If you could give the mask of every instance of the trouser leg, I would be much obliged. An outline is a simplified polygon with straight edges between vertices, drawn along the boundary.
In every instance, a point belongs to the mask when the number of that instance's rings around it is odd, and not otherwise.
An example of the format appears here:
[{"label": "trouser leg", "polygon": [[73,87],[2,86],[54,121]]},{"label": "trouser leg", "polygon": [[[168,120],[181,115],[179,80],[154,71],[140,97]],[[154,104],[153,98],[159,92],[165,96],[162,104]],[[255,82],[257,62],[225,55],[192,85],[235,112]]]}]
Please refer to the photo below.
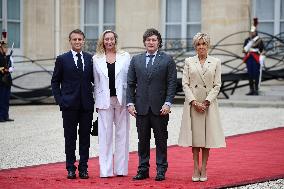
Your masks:
[{"label": "trouser leg", "polygon": [[77,111],[62,111],[63,122],[64,134],[65,140],[65,144],[66,164],[66,169],[69,170],[76,170],[76,166],[74,164],[76,160],[75,152],[76,148],[77,132],[77,128],[79,117],[79,112]]},{"label": "trouser leg", "polygon": [[8,115],[9,109],[9,104],[11,89],[11,87],[4,86],[0,84],[0,100],[1,98],[0,103],[0,120],[7,120],[9,117],[9,113]]},{"label": "trouser leg", "polygon": [[79,126],[79,153],[80,157],[79,166],[79,171],[82,171],[87,170],[88,166],[89,153],[90,143],[90,133],[92,125],[93,113],[93,111],[80,111]]},{"label": "trouser leg", "polygon": [[113,176],[113,128],[114,110],[112,106],[112,105],[107,109],[99,109],[98,112],[98,127],[99,147],[99,155],[100,173],[100,177],[106,177]]},{"label": "trouser leg", "polygon": [[155,139],[156,149],[156,159],[157,171],[161,171],[165,172],[166,171],[168,166],[167,157],[167,145],[168,133],[167,128],[169,117],[168,115],[163,116],[157,115],[155,115],[151,113],[151,123],[153,130]]},{"label": "trouser leg", "polygon": [[149,171],[150,163],[149,165],[150,153],[150,146],[151,132],[151,128],[150,117],[149,113],[146,115],[137,115],[136,119],[136,123],[138,136],[138,149],[139,163],[138,170],[143,171]]},{"label": "trouser leg", "polygon": [[129,118],[129,114],[125,106],[120,106],[118,101],[115,97],[116,102],[115,109],[114,124],[115,122],[115,141],[114,162],[114,173],[117,175],[127,175],[128,173],[128,167],[129,147],[129,129],[130,125]]}]

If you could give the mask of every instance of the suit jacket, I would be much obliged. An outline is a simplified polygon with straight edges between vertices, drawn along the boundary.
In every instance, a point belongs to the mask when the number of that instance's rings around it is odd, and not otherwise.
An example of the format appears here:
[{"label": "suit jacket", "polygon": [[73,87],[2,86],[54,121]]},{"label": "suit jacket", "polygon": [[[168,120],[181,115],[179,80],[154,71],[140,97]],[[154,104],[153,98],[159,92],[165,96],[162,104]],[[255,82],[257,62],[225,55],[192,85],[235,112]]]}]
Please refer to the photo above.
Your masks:
[{"label": "suit jacket", "polygon": [[[211,148],[225,147],[225,139],[223,131],[221,125],[218,106],[217,99],[220,90],[221,84],[221,61],[218,59],[208,55],[206,60],[204,64],[204,69],[202,69],[199,60],[197,56],[192,57],[185,60],[185,62],[182,79],[183,89],[185,93],[185,100],[180,131],[179,138],[179,145],[184,146],[204,147]],[[194,100],[201,102],[206,100],[210,101],[210,105],[208,109],[205,113],[199,113],[191,106],[190,102]]]},{"label": "suit jacket", "polygon": [[146,67],[146,53],[139,54],[133,57],[130,63],[128,74],[127,85],[127,104],[130,103],[136,104],[135,105],[138,115],[146,115],[150,108],[155,115],[160,115],[160,111],[165,102],[173,103],[173,101],[176,91],[176,85],[177,75],[176,66],[174,61],[172,57],[163,52],[158,51],[155,58],[152,68],[152,72],[148,74]]},{"label": "suit jacket", "polygon": [[82,74],[76,66],[71,50],[68,52],[63,54],[57,57],[55,64],[53,75],[51,80],[51,84],[52,90],[56,103],[59,104],[61,110],[81,110],[79,109],[88,110],[92,110],[93,112],[94,106],[94,100],[92,90],[93,89],[92,82],[93,82],[92,57],[89,53],[83,52],[84,64],[84,70]]},{"label": "suit jacket", "polygon": [[[106,56],[104,55],[94,55],[93,58],[93,63],[94,81],[95,89],[94,93],[95,99],[95,107],[101,109],[108,109],[110,105],[110,94],[109,83],[108,70],[106,60]],[[127,78],[127,74],[130,61],[130,57],[129,53],[122,51],[120,51],[116,53],[115,71],[115,82],[116,94],[119,102],[121,106],[126,106],[126,98]]]}]

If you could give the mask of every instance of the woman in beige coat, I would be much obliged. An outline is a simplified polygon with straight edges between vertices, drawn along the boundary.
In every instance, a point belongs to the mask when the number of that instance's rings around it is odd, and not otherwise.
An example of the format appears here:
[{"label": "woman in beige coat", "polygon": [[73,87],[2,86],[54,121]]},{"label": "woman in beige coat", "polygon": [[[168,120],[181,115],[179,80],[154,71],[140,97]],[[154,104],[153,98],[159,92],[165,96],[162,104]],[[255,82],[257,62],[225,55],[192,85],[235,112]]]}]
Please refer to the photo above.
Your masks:
[{"label": "woman in beige coat", "polygon": [[[208,49],[210,45],[210,39],[208,34],[202,33],[197,33],[193,39],[193,45],[196,51],[197,55],[186,59],[183,72],[182,83],[185,94],[185,100],[178,145],[187,147],[192,146],[194,164],[194,168],[192,177],[192,181],[206,181],[207,179],[206,167],[210,148],[226,147],[224,134],[220,122],[217,98],[221,85],[221,64],[220,60],[208,55]],[[199,165],[199,156],[200,148],[202,151],[202,164],[200,169]]]}]

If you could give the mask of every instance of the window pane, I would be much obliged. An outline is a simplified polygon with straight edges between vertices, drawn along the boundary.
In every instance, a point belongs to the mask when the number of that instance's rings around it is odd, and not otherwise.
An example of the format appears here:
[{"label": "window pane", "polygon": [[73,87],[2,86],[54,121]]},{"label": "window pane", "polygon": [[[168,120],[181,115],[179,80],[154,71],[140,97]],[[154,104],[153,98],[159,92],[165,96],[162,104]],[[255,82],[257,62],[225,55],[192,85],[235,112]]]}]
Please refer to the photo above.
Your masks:
[{"label": "window pane", "polygon": [[256,16],[261,20],[273,20],[274,18],[274,0],[257,0],[256,7]]},{"label": "window pane", "polygon": [[267,33],[273,35],[274,35],[274,24],[272,22],[268,22],[266,23],[260,22],[258,26],[258,31]]},{"label": "window pane", "polygon": [[284,37],[284,22],[281,22],[280,25],[280,34],[282,31],[282,34],[283,32],[282,37]]},{"label": "window pane", "polygon": [[20,23],[10,23],[12,22],[8,23],[8,38],[9,48],[14,42],[14,48],[20,48]]},{"label": "window pane", "polygon": [[99,20],[99,0],[85,0],[85,24],[98,24]]},{"label": "window pane", "polygon": [[89,39],[98,39],[99,35],[98,30],[98,26],[85,26],[85,30],[86,38]]},{"label": "window pane", "polygon": [[[281,0],[281,9],[280,7],[281,14],[280,12],[281,16],[281,19],[284,19],[284,0]],[[282,31],[283,31],[283,30],[282,29]]]},{"label": "window pane", "polygon": [[107,26],[104,26],[104,30],[110,30],[115,31],[115,26],[111,25]]},{"label": "window pane", "polygon": [[[2,19],[2,0],[0,0],[0,19]],[[1,29],[2,31],[2,26]]]},{"label": "window pane", "polygon": [[195,34],[201,31],[201,26],[199,25],[188,25],[187,28],[187,38],[193,38]]},{"label": "window pane", "polygon": [[7,6],[8,10],[7,17],[8,19],[19,20],[20,20],[20,0],[7,0]]},{"label": "window pane", "polygon": [[187,6],[187,21],[190,22],[200,22],[201,20],[201,1],[199,0],[189,0]]},{"label": "window pane", "polygon": [[181,38],[181,26],[179,25],[170,25],[166,26],[166,38]]},{"label": "window pane", "polygon": [[166,22],[181,22],[181,0],[167,0],[166,7]]},{"label": "window pane", "polygon": [[113,0],[104,0],[104,23],[115,23],[115,1]]}]

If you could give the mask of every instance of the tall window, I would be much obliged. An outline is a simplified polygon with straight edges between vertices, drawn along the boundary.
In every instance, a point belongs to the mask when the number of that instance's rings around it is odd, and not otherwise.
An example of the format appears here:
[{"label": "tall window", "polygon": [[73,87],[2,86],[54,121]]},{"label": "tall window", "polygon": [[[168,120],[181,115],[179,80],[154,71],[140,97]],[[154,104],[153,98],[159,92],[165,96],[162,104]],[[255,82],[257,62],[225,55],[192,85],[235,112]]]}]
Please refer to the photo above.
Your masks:
[{"label": "tall window", "polygon": [[284,0],[268,0],[270,1],[264,0],[253,0],[253,15],[258,18],[259,21],[258,30],[264,32],[268,33],[272,35],[276,35],[282,32],[284,32]]},{"label": "tall window", "polygon": [[166,42],[169,41],[174,38],[173,42],[177,40],[178,38],[182,42],[179,44],[183,46],[189,44],[189,40],[192,39],[195,34],[201,30],[201,1],[199,0],[164,0],[162,1],[165,13],[164,14],[164,24],[165,22],[163,35],[165,39],[166,37]]},{"label": "tall window", "polygon": [[280,9],[281,13],[280,11],[280,32],[278,32],[283,34],[281,35],[284,39],[284,0],[281,0],[281,4]]},{"label": "tall window", "polygon": [[86,36],[87,39],[98,39],[99,35],[105,30],[108,29],[115,30],[115,0],[84,0],[84,11],[83,9],[84,15],[84,29]]},{"label": "tall window", "polygon": [[12,45],[13,42],[14,44],[14,48],[20,48],[21,44],[21,1],[19,0],[0,0],[0,25],[1,33],[4,28],[7,31],[8,35],[8,43]]}]

